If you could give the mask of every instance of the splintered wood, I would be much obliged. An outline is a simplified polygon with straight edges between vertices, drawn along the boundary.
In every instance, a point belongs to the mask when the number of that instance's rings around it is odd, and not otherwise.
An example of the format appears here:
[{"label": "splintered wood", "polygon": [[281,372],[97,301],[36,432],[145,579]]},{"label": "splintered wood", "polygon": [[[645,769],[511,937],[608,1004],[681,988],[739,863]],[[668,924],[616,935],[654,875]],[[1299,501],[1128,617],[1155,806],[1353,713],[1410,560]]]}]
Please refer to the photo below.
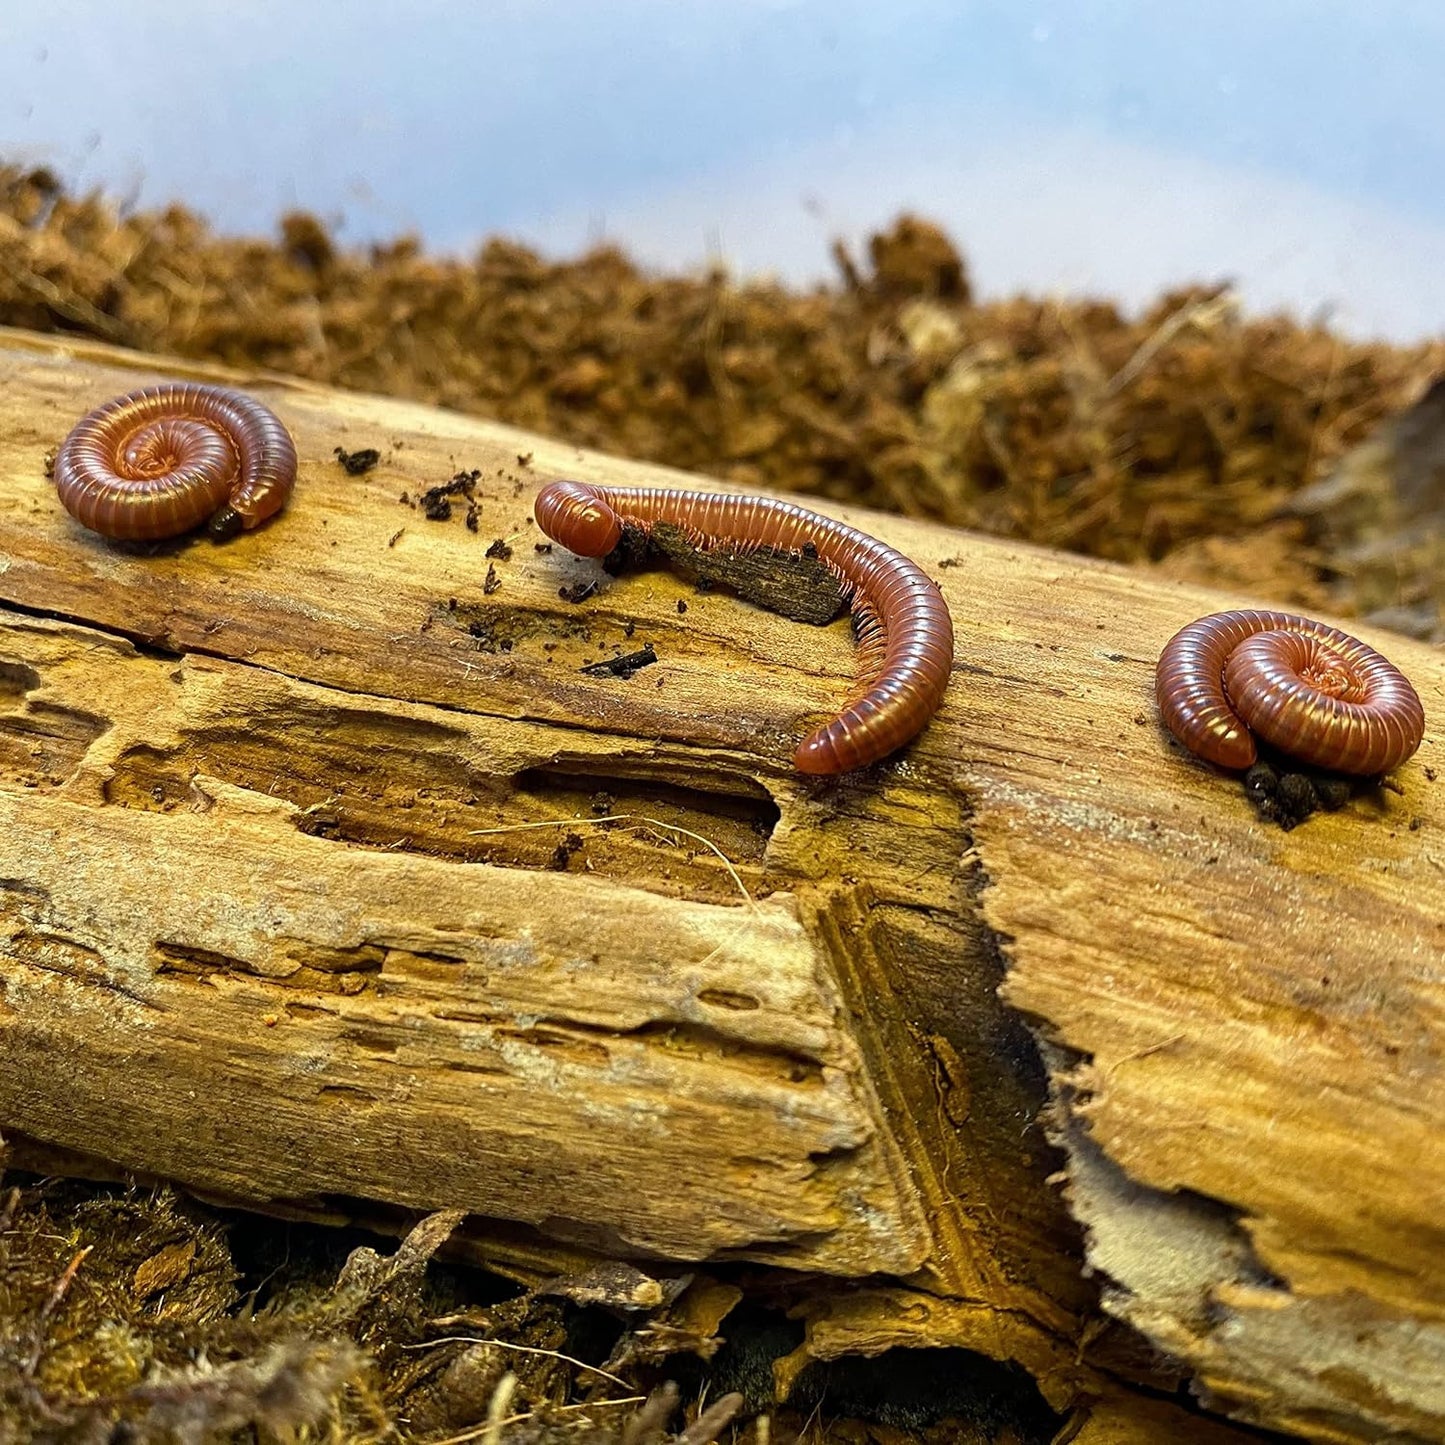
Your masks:
[{"label": "splintered wood", "polygon": [[[1424,746],[1387,790],[1286,833],[1259,821],[1235,783],[1183,756],[1158,727],[1150,688],[1157,649],[1187,619],[1246,600],[1178,588],[1121,569],[891,519],[847,515],[919,562],[943,586],[959,633],[953,688],[916,746],[864,776],[811,782],[790,769],[792,744],[852,683],[848,624],[806,627],[660,572],[614,580],[538,537],[529,506],[543,480],[708,485],[433,410],[271,379],[237,378],[282,415],[303,458],[295,497],[278,521],[235,542],[124,549],[84,532],[60,509],[43,463],[78,414],[159,374],[143,358],[9,334],[0,353],[0,1127],[8,1136],[280,1212],[455,1208],[508,1224],[520,1275],[549,1250],[607,1258],[786,1265],[807,1340],[778,1370],[783,1386],[808,1359],[900,1346],[957,1345],[1024,1366],[1056,1409],[1092,1395],[1108,1401],[1087,1439],[1145,1439],[1161,1411],[1180,1440],[1234,1438],[1152,1402],[1133,1415],[1130,1390],[1194,1376],[1217,1408],[1324,1440],[1433,1439],[1445,1431],[1445,1155],[1436,1147],[1445,1105],[1445,661],[1425,647],[1366,633],[1416,682],[1429,718]],[[460,472],[471,491],[448,519],[429,520],[415,500]],[[657,660],[610,675],[592,665],[648,646]],[[361,476],[339,465],[335,448],[382,453]],[[1079,1252],[1108,1280],[1100,1301]]]}]

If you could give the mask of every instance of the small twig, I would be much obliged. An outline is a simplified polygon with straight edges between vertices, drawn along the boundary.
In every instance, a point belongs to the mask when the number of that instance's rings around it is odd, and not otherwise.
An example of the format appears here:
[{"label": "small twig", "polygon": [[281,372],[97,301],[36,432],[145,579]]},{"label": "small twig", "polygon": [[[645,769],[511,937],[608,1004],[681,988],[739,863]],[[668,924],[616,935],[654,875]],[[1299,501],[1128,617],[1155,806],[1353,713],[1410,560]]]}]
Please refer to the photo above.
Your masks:
[{"label": "small twig", "polygon": [[75,1254],[54,1285],[49,1296],[42,1307],[35,1328],[35,1337],[33,1346],[22,1373],[28,1378],[34,1376],[43,1353],[46,1329],[52,1316],[65,1297],[82,1263],[94,1246],[86,1246]]},{"label": "small twig", "polygon": [[1087,336],[1076,322],[1073,307],[1066,304],[1061,297],[1052,296],[1049,303],[1054,320],[1071,345],[1082,370],[1087,373],[1090,390],[1108,384],[1102,365]]},{"label": "small twig", "polygon": [[1091,1404],[1084,1404],[1076,1407],[1050,1441],[1050,1445],[1068,1445],[1075,1440],[1089,1420],[1093,1412]]},{"label": "small twig", "polygon": [[1320,437],[1325,425],[1326,412],[1343,357],[1344,348],[1343,339],[1336,335],[1331,351],[1329,366],[1317,401],[1318,411],[1312,422],[1304,463],[1299,474],[1301,487],[1309,482],[1313,471]]},{"label": "small twig", "polygon": [[583,674],[593,676],[615,676],[625,680],[630,679],[638,670],[659,661],[652,643],[648,643],[637,651],[583,666],[578,670]]},{"label": "small twig", "polygon": [[551,1358],[565,1362],[579,1369],[599,1376],[626,1389],[631,1389],[629,1382],[605,1370],[556,1351],[513,1343],[493,1338],[484,1338],[464,1336],[445,1336],[434,1340],[401,1347],[406,1349],[423,1350],[450,1343],[493,1346],[502,1349]]},{"label": "small twig", "polygon": [[499,1381],[489,1401],[484,1439],[487,1445],[502,1445],[502,1430],[511,1400],[516,1390],[518,1379],[515,1373],[508,1371]]},{"label": "small twig", "polygon": [[1232,295],[1227,292],[1211,297],[1192,301],[1167,317],[1136,350],[1129,359],[1103,387],[1103,399],[1110,399],[1130,384],[1145,370],[1155,357],[1178,333],[1191,324],[1204,325],[1227,316],[1234,304]]},{"label": "small twig", "polygon": [[643,1406],[622,1428],[620,1445],[656,1445],[661,1440],[667,1421],[678,1403],[678,1390],[675,1382],[667,1381],[652,1392]]},{"label": "small twig", "polygon": [[[716,844],[702,835],[680,825],[640,815],[616,814],[592,819],[564,819],[508,825],[490,829],[470,830],[468,836],[492,835],[549,827],[567,827],[571,829],[621,822],[632,822],[634,826],[622,831],[637,832],[644,826],[677,833],[693,839],[707,848],[720,860],[740,892],[747,908],[754,916],[758,913],[757,906],[736,868]],[[704,968],[740,938],[748,923],[745,917],[727,938],[718,944],[694,966]]]},{"label": "small twig", "polygon": [[507,1423],[507,1406],[512,1405],[512,1396],[517,1393],[517,1377],[509,1370],[498,1382],[487,1403],[487,1422],[481,1433],[487,1445],[501,1445],[501,1427]]},{"label": "small twig", "polygon": [[53,311],[61,317],[88,328],[105,339],[114,342],[125,342],[129,334],[122,325],[79,295],[62,291],[54,282],[30,270],[15,266],[6,261],[0,261],[0,266],[19,285],[35,294]]},{"label": "small twig", "polygon": [[[571,1411],[583,1411],[642,1403],[647,1398],[640,1395],[629,1395],[617,1399],[588,1401],[549,1407],[549,1413],[554,1414]],[[431,1443],[433,1445],[467,1445],[485,1435],[492,1427],[490,1420],[488,1423]],[[504,1427],[534,1419],[538,1413],[535,1409],[511,1415],[501,1420],[500,1424]],[[766,1445],[765,1439],[759,1445]]]},{"label": "small twig", "polygon": [[3,1208],[0,1208],[0,1235],[7,1233],[12,1227],[21,1196],[21,1190],[19,1186],[13,1186],[7,1194]]},{"label": "small twig", "polygon": [[749,907],[755,910],[756,904],[736,868],[719,847],[708,838],[683,826],[643,815],[625,814],[612,814],[601,817],[586,819],[558,819],[515,824],[480,830],[470,830],[467,836],[484,836],[551,827],[567,827],[573,829],[624,822],[636,825],[627,831],[638,831],[640,824],[689,837],[711,851],[723,865]]},{"label": "small twig", "polygon": [[722,1430],[733,1421],[744,1405],[744,1396],[739,1393],[732,1393],[722,1397],[698,1417],[696,1421],[677,1438],[677,1445],[712,1445]]},{"label": "small twig", "polygon": [[1140,1060],[1168,1049],[1186,1038],[1186,1034],[1181,1032],[1160,1041],[1127,1053],[1114,1062],[1106,1072],[1105,1079],[1112,1077],[1115,1072],[1126,1064]]},{"label": "small twig", "polygon": [[816,1426],[821,1419],[821,1414],[823,1403],[823,1397],[820,1397],[815,1403],[800,1432],[799,1437],[800,1441],[806,1435],[809,1430]]}]

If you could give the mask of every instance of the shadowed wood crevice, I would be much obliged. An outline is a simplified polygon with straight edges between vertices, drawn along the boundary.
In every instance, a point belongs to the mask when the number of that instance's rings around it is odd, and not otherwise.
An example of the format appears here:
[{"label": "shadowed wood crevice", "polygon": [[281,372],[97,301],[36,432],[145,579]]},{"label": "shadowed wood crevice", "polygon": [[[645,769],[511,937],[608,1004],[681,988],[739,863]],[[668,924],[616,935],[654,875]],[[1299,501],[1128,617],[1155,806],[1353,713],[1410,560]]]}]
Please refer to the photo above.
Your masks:
[{"label": "shadowed wood crevice", "polygon": [[818,558],[816,548],[796,556],[766,548],[705,550],[672,523],[656,522],[643,543],[627,535],[638,530],[630,524],[624,530],[624,542],[619,544],[619,552],[603,564],[614,576],[621,571],[663,560],[681,577],[705,591],[718,586],[747,601],[793,621],[823,625],[840,616],[847,606],[840,582]]},{"label": "shadowed wood crevice", "polygon": [[[309,697],[291,693],[281,711],[233,709],[222,724],[183,731],[169,747],[139,742],[114,756],[103,784],[103,799],[112,805],[160,812],[197,805],[195,779],[201,776],[293,806],[296,829],[343,845],[412,852],[508,867],[545,867],[631,878],[649,877],[663,891],[736,902],[741,886],[765,893],[770,889],[764,857],[780,812],[766,791],[748,779],[709,779],[710,787],[693,786],[697,770],[688,768],[675,783],[661,765],[628,774],[596,763],[589,768],[547,764],[511,770],[513,759],[495,767],[471,748],[468,730],[433,719],[336,704],[326,695]],[[552,819],[571,820],[556,827],[544,826]]]},{"label": "shadowed wood crevice", "polygon": [[373,976],[383,971],[386,952],[372,944],[350,949],[324,949],[311,946],[292,947],[289,953],[268,961],[263,972],[252,960],[242,959],[180,943],[158,940],[153,948],[153,965],[157,976],[169,976],[204,984],[229,975],[263,979],[275,987],[321,994],[332,993],[354,995],[372,986]]}]

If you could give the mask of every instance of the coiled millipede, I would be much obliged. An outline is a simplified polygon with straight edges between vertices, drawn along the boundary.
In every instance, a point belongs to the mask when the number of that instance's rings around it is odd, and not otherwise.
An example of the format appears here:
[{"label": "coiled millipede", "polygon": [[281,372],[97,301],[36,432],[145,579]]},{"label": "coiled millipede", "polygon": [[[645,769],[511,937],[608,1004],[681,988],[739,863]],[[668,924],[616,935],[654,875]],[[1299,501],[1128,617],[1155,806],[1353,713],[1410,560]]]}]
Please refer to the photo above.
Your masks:
[{"label": "coiled millipede", "polygon": [[206,521],[211,534],[221,539],[254,527],[286,505],[297,476],[297,455],[292,439],[274,413],[250,396],[220,387],[187,383],[152,386],[112,400],[86,415],[67,436],[56,454],[53,472],[60,499],[68,511],[87,528],[117,540],[155,540],[177,536]]},{"label": "coiled millipede", "polygon": [[618,545],[625,522],[646,530],[658,522],[675,525],[700,549],[800,551],[809,545],[843,586],[853,611],[859,652],[859,681],[855,696],[836,717],[807,736],[796,749],[793,763],[805,774],[834,774],[861,768],[894,752],[917,734],[937,710],[947,687],[953,655],[953,629],[948,609],[936,584],[913,562],[874,538],[796,505],[768,498],[644,488],[605,487],[561,480],[544,486],[535,503],[536,520],[547,536],[581,556],[604,557]]},{"label": "coiled millipede", "polygon": [[1235,610],[1211,615],[1185,626],[1166,646],[1157,665],[1156,692],[1162,719],[1177,739],[1196,754],[1224,768],[1247,769],[1257,760],[1255,734],[1286,755],[1319,768],[1363,776],[1383,775],[1410,757],[1422,742],[1425,721],[1422,703],[1406,677],[1377,651],[1337,628],[1298,615],[1264,610]]}]

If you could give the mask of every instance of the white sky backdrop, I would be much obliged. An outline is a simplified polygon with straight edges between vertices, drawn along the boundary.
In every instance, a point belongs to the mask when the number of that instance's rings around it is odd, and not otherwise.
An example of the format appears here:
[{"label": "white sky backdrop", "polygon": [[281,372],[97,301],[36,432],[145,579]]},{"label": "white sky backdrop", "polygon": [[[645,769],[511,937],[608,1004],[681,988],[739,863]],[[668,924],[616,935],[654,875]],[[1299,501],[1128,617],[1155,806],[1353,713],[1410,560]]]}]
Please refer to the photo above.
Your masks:
[{"label": "white sky backdrop", "polygon": [[1445,7],[1435,0],[1050,0],[361,0],[0,0],[0,157],[51,164],[68,180],[153,205],[180,198],[227,231],[271,232],[278,212],[303,205],[338,223],[344,241],[418,231],[432,248],[467,251],[481,236],[501,230],[563,255],[605,235],[654,264],[681,269],[712,259],[801,282],[829,277],[828,241],[860,238],[907,206],[943,223],[964,249],[981,292],[1104,293],[1134,305],[1187,280],[1235,279],[1251,308],[1330,313],[1347,331],[1408,339],[1445,333]]}]

